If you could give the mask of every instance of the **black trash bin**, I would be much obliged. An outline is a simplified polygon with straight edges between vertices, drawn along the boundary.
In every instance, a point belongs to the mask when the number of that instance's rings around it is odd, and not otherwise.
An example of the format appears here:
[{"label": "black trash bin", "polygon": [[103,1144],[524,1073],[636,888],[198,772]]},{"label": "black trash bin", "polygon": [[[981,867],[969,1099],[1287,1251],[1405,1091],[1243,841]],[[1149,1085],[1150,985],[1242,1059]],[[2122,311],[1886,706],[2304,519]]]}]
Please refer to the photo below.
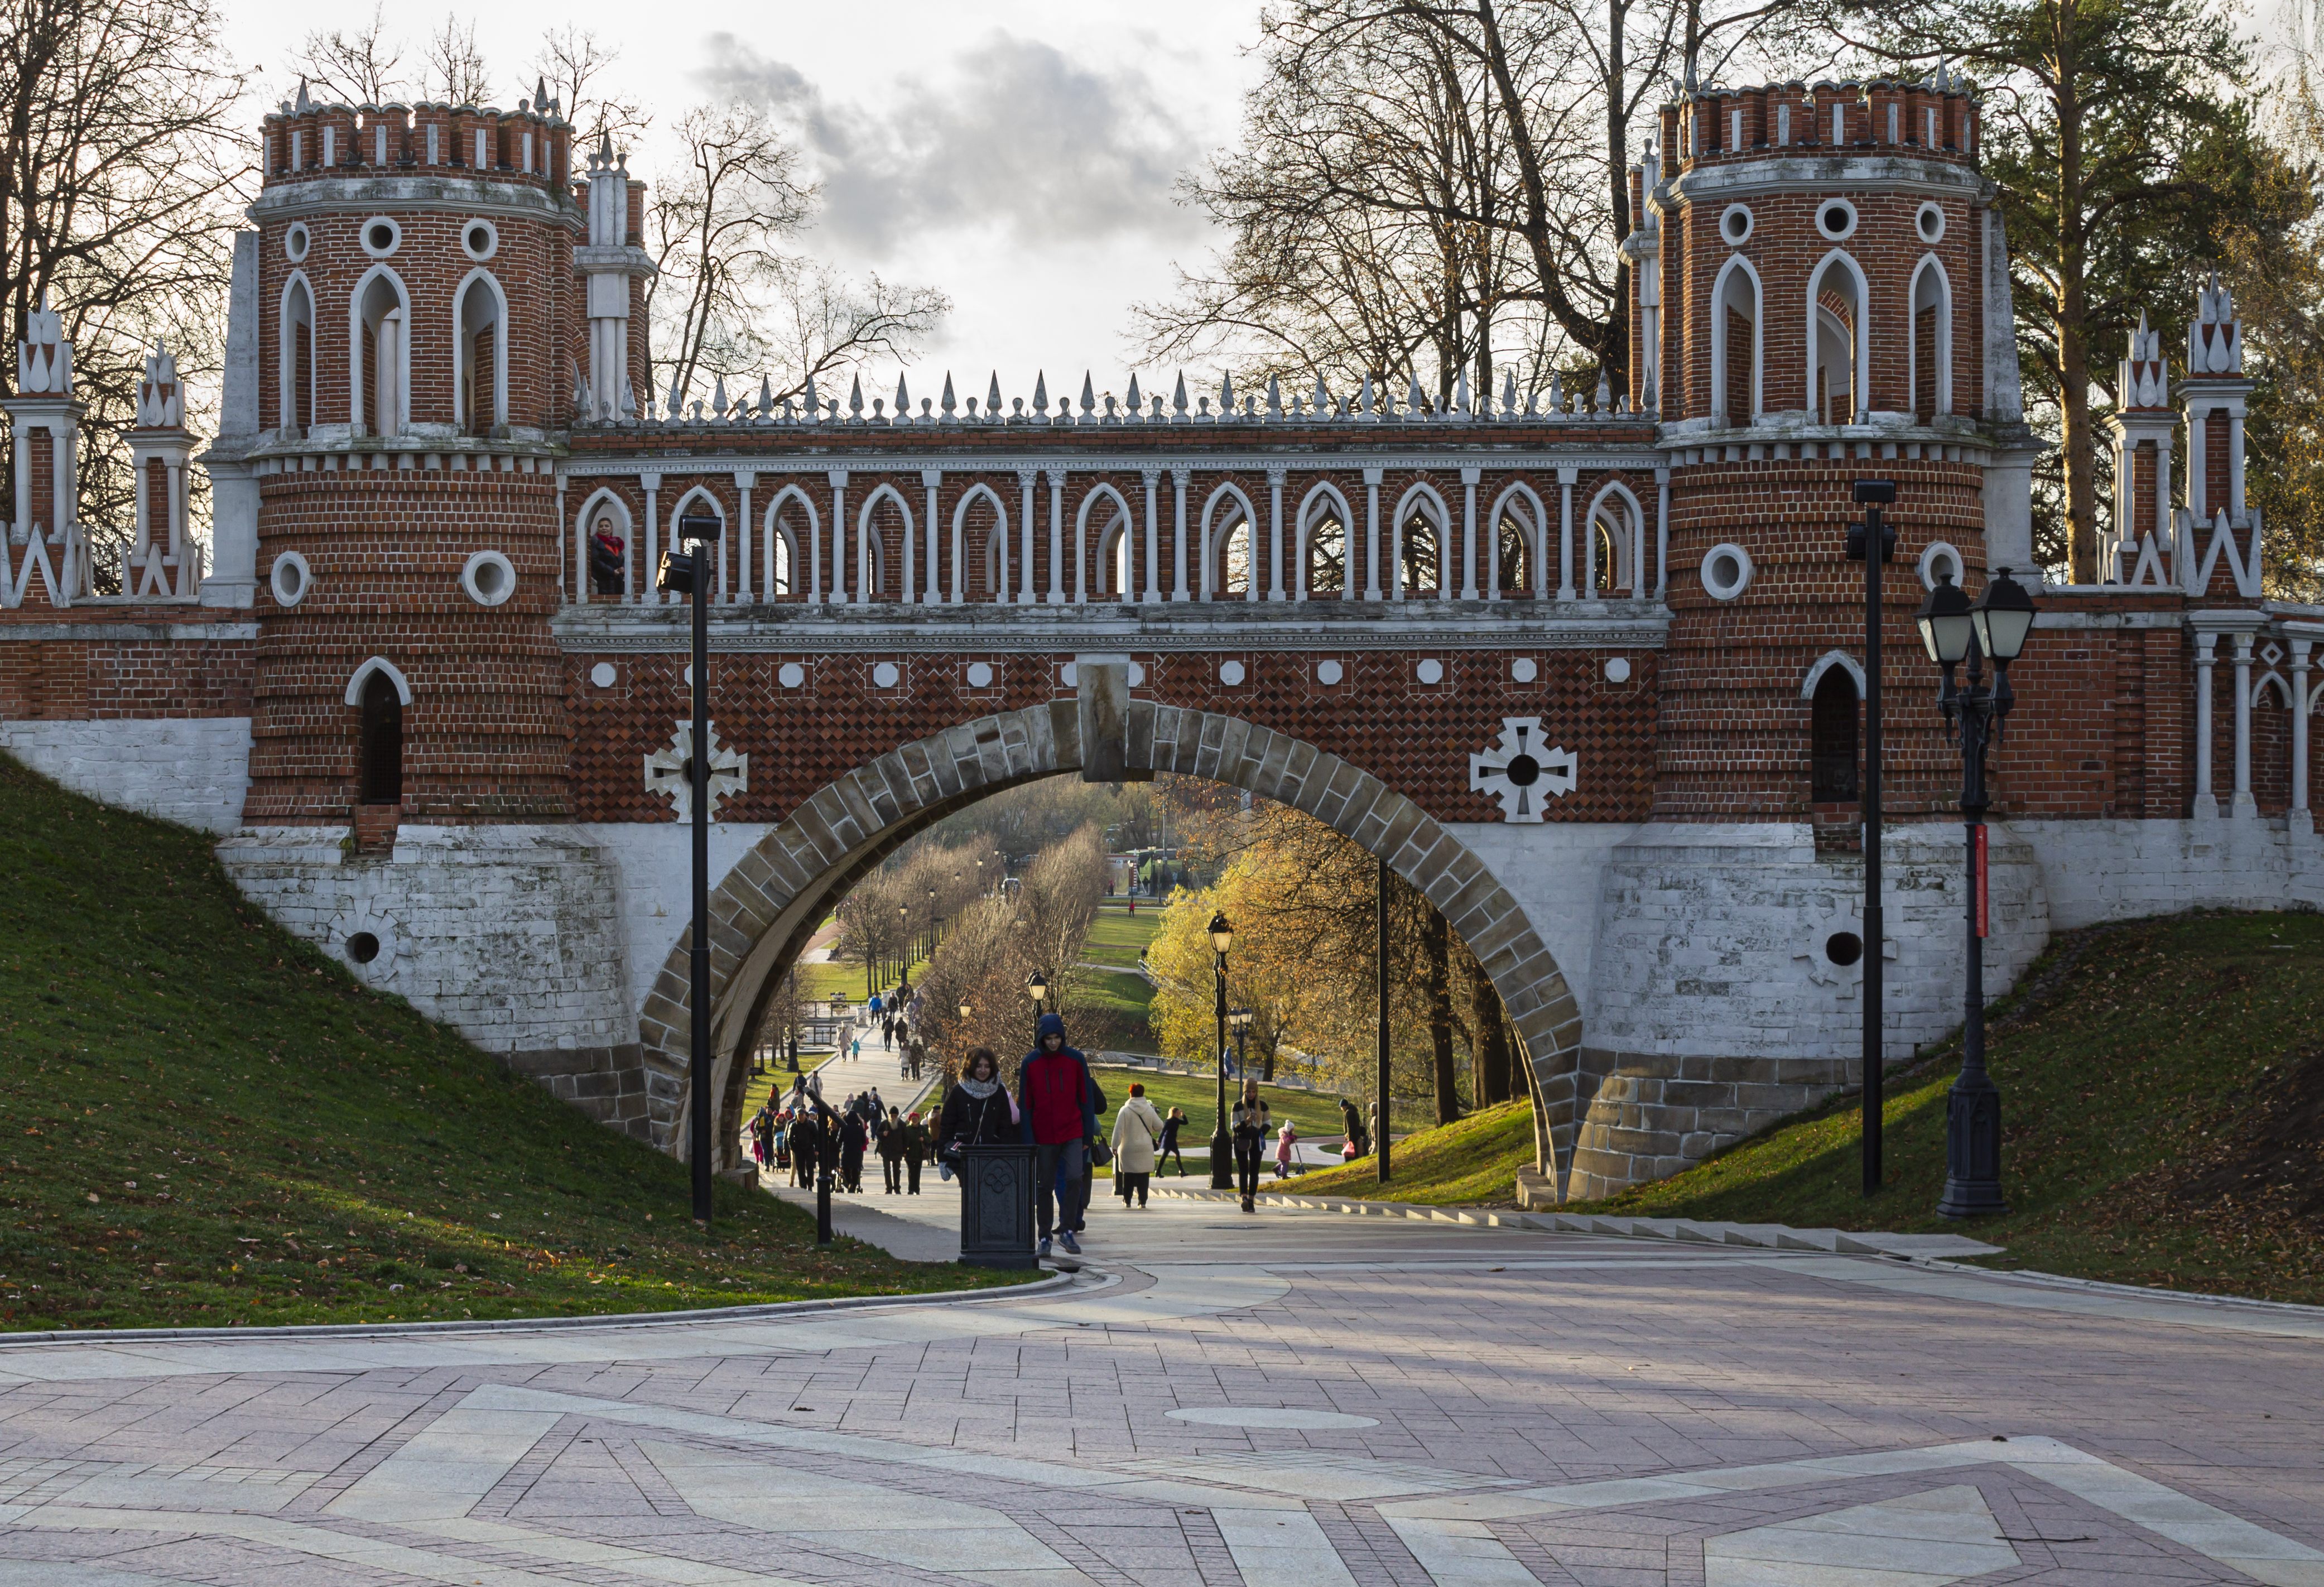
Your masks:
[{"label": "black trash bin", "polygon": [[1036,1267],[1034,1204],[1035,1152],[1031,1145],[991,1144],[963,1147],[959,1172],[962,1188],[961,1259],[964,1264],[1015,1269]]}]

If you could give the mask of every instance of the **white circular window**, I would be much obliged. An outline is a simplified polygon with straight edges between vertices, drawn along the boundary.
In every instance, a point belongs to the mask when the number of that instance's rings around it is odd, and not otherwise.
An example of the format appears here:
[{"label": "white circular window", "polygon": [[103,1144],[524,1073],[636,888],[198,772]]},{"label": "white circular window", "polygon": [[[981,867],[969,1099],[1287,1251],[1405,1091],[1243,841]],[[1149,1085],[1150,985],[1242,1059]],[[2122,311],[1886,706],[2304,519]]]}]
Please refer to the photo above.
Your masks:
[{"label": "white circular window", "polygon": [[805,671],[800,664],[794,662],[783,663],[779,670],[779,680],[782,687],[792,689],[801,687],[805,678]]},{"label": "white circular window", "polygon": [[1538,664],[1531,658],[1520,657],[1511,662],[1510,669],[1513,679],[1520,683],[1529,683],[1535,680],[1538,675]]},{"label": "white circular window", "polygon": [[1416,676],[1420,683],[1426,685],[1434,685],[1441,682],[1444,676],[1444,665],[1441,660],[1432,658],[1421,660],[1416,667]]},{"label": "white circular window", "polygon": [[401,245],[401,231],[399,223],[388,217],[375,217],[363,222],[358,235],[361,245],[366,254],[374,258],[385,258],[393,254]]},{"label": "white circular window", "polygon": [[1608,680],[1618,684],[1627,682],[1632,675],[1632,665],[1626,657],[1615,657],[1608,660],[1604,665],[1604,675]]},{"label": "white circular window", "polygon": [[991,686],[994,678],[994,669],[990,664],[981,661],[970,663],[966,671],[967,681],[972,687],[982,688]]},{"label": "white circular window", "polygon": [[897,685],[900,677],[899,669],[893,662],[883,661],[875,665],[872,675],[875,686],[881,688],[891,688]]},{"label": "white circular window", "polygon": [[1921,205],[1917,212],[1915,225],[1919,235],[1923,241],[1932,245],[1941,240],[1946,232],[1946,217],[1941,205],[1934,201],[1927,201]]},{"label": "white circular window", "polygon": [[1712,548],[1702,559],[1701,573],[1704,589],[1715,599],[1724,601],[1735,599],[1748,586],[1754,569],[1749,553],[1738,545],[1723,542]]},{"label": "white circular window", "polygon": [[293,263],[301,263],[308,255],[311,244],[311,235],[305,223],[292,223],[284,233],[283,245],[286,257]]},{"label": "white circular window", "polygon": [[1928,545],[1921,554],[1918,562],[1919,576],[1925,588],[1934,590],[1941,576],[1948,577],[1956,587],[1963,587],[1964,573],[1962,558],[1959,549],[1948,542],[1935,541]]},{"label": "white circular window", "polygon": [[1731,246],[1738,246],[1748,240],[1754,229],[1754,215],[1748,206],[1738,203],[1729,205],[1722,213],[1720,223],[1722,237]]},{"label": "white circular window", "polygon": [[309,565],[302,554],[294,550],[281,553],[272,563],[270,574],[270,586],[274,598],[279,604],[286,607],[297,605],[312,586],[313,579]]},{"label": "white circular window", "polygon": [[612,663],[600,661],[593,667],[590,673],[590,679],[594,686],[601,689],[612,687],[617,679],[617,670]]},{"label": "white circular window", "polygon": [[1344,674],[1342,664],[1335,660],[1324,660],[1316,664],[1315,676],[1319,683],[1328,686],[1335,686],[1342,680]]},{"label": "white circular window", "polygon": [[498,550],[487,549],[475,552],[467,558],[460,577],[461,589],[479,605],[495,606],[505,602],[516,588],[516,573],[508,558]]},{"label": "white circular window", "polygon": [[496,228],[491,221],[481,218],[473,218],[464,225],[461,236],[463,249],[470,258],[481,263],[491,260],[496,253],[498,243]]},{"label": "white circular window", "polygon": [[1060,669],[1060,677],[1063,687],[1077,687],[1078,680],[1077,664],[1068,662]]},{"label": "white circular window", "polygon": [[1858,222],[1857,213],[1852,204],[1845,198],[1835,198],[1819,201],[1815,214],[1817,228],[1825,238],[1834,241],[1842,241],[1852,235]]},{"label": "white circular window", "polygon": [[1221,681],[1229,686],[1239,686],[1244,681],[1246,675],[1244,664],[1238,660],[1228,660],[1221,663],[1218,669],[1218,676]]}]

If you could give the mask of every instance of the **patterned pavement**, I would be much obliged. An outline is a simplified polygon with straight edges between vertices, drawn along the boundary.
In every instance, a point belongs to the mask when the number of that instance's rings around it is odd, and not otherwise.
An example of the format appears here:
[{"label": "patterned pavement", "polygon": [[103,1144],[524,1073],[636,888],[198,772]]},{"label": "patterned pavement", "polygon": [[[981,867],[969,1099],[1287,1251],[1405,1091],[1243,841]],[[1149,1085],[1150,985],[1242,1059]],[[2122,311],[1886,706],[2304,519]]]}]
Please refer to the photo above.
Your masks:
[{"label": "patterned pavement", "polygon": [[[2127,1297],[1950,1276],[1883,1259],[1799,1256],[1287,1211],[1248,1217],[1198,1202],[1126,1213],[1102,1198],[1073,1287],[991,1301],[618,1326],[0,1343],[0,1587],[150,1587],[155,1583],[840,1583],[1551,1587],[1936,1587],[1951,1582],[2324,1583],[2324,1319],[2310,1312]],[[940,1193],[902,1210],[932,1231],[954,1210]]]}]

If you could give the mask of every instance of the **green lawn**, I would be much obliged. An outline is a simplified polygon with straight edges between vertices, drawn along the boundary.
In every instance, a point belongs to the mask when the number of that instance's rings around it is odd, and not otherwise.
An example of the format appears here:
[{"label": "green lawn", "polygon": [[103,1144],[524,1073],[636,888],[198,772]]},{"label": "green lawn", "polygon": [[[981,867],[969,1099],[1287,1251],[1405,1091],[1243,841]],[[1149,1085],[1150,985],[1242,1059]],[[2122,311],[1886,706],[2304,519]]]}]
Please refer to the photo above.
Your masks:
[{"label": "green lawn", "polygon": [[333,960],[274,927],[234,889],[200,835],[99,807],[0,760],[0,1112],[12,1145],[0,1190],[0,1328],[311,1323],[593,1314],[924,1290],[1010,1280],[995,1273],[898,1262],[849,1241],[818,1252],[808,1219],[759,1193],[721,1184],[710,1233],[691,1223],[685,1167],[581,1115],[399,1001],[366,991]]},{"label": "green lawn", "polygon": [[[1113,1108],[1102,1118],[1102,1130],[1110,1141],[1113,1121],[1133,1080],[1145,1085],[1147,1098],[1166,1119],[1171,1106],[1185,1108],[1190,1123],[1181,1138],[1190,1155],[1198,1149],[1205,1155],[1216,1112],[1215,1079],[1099,1066],[1093,1070]],[[1306,1143],[1336,1146],[1342,1138],[1342,1123],[1335,1097],[1264,1085],[1260,1090],[1277,1126],[1287,1112]]]},{"label": "green lawn", "polygon": [[1534,1166],[1535,1151],[1530,1100],[1522,1099],[1474,1112],[1454,1123],[1396,1139],[1389,1157],[1393,1178],[1385,1186],[1378,1180],[1376,1161],[1369,1156],[1342,1167],[1310,1172],[1296,1186],[1300,1194],[1326,1194],[1436,1205],[1514,1202],[1516,1170]]},{"label": "green lawn", "polygon": [[1148,946],[1160,925],[1161,901],[1141,900],[1139,912],[1134,917],[1128,913],[1126,900],[1106,900],[1088,937],[1084,956],[1092,962],[1135,967],[1140,949]]},{"label": "green lawn", "polygon": [[1683,1175],[1623,1194],[1601,1207],[1635,1214],[1899,1231],[1958,1230],[2009,1248],[1996,1262],[2093,1278],[2324,1303],[2324,1054],[2316,1033],[2324,1004],[2324,919],[2311,914],[2207,914],[2168,918],[2077,934],[2060,942],[1990,1013],[1989,1066],[2004,1099],[2003,1189],[2012,1212],[1964,1228],[1934,1214],[1943,1181],[1946,1093],[1960,1058],[1957,1039],[1911,1075],[1891,1075],[1885,1108],[1886,1186],[1871,1199],[1859,1194],[1859,1110],[1846,1099],[1780,1124]]}]

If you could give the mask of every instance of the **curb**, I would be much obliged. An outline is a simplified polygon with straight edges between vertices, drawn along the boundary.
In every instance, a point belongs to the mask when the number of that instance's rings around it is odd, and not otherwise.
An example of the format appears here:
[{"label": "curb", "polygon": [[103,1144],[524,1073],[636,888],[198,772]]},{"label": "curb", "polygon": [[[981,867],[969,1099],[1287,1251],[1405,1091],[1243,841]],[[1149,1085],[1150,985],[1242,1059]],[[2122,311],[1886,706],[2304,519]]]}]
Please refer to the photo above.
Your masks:
[{"label": "curb", "polygon": [[1057,1271],[1047,1278],[1022,1285],[933,1292],[909,1296],[873,1296],[656,1313],[610,1314],[599,1315],[373,1324],[311,1324],[247,1328],[230,1327],[51,1331],[0,1334],[0,1355],[11,1350],[61,1344],[91,1346],[125,1342],[412,1336],[416,1335],[529,1333],[583,1328],[634,1329],[773,1318],[870,1308],[1016,1298],[1072,1287],[1073,1274]]}]

